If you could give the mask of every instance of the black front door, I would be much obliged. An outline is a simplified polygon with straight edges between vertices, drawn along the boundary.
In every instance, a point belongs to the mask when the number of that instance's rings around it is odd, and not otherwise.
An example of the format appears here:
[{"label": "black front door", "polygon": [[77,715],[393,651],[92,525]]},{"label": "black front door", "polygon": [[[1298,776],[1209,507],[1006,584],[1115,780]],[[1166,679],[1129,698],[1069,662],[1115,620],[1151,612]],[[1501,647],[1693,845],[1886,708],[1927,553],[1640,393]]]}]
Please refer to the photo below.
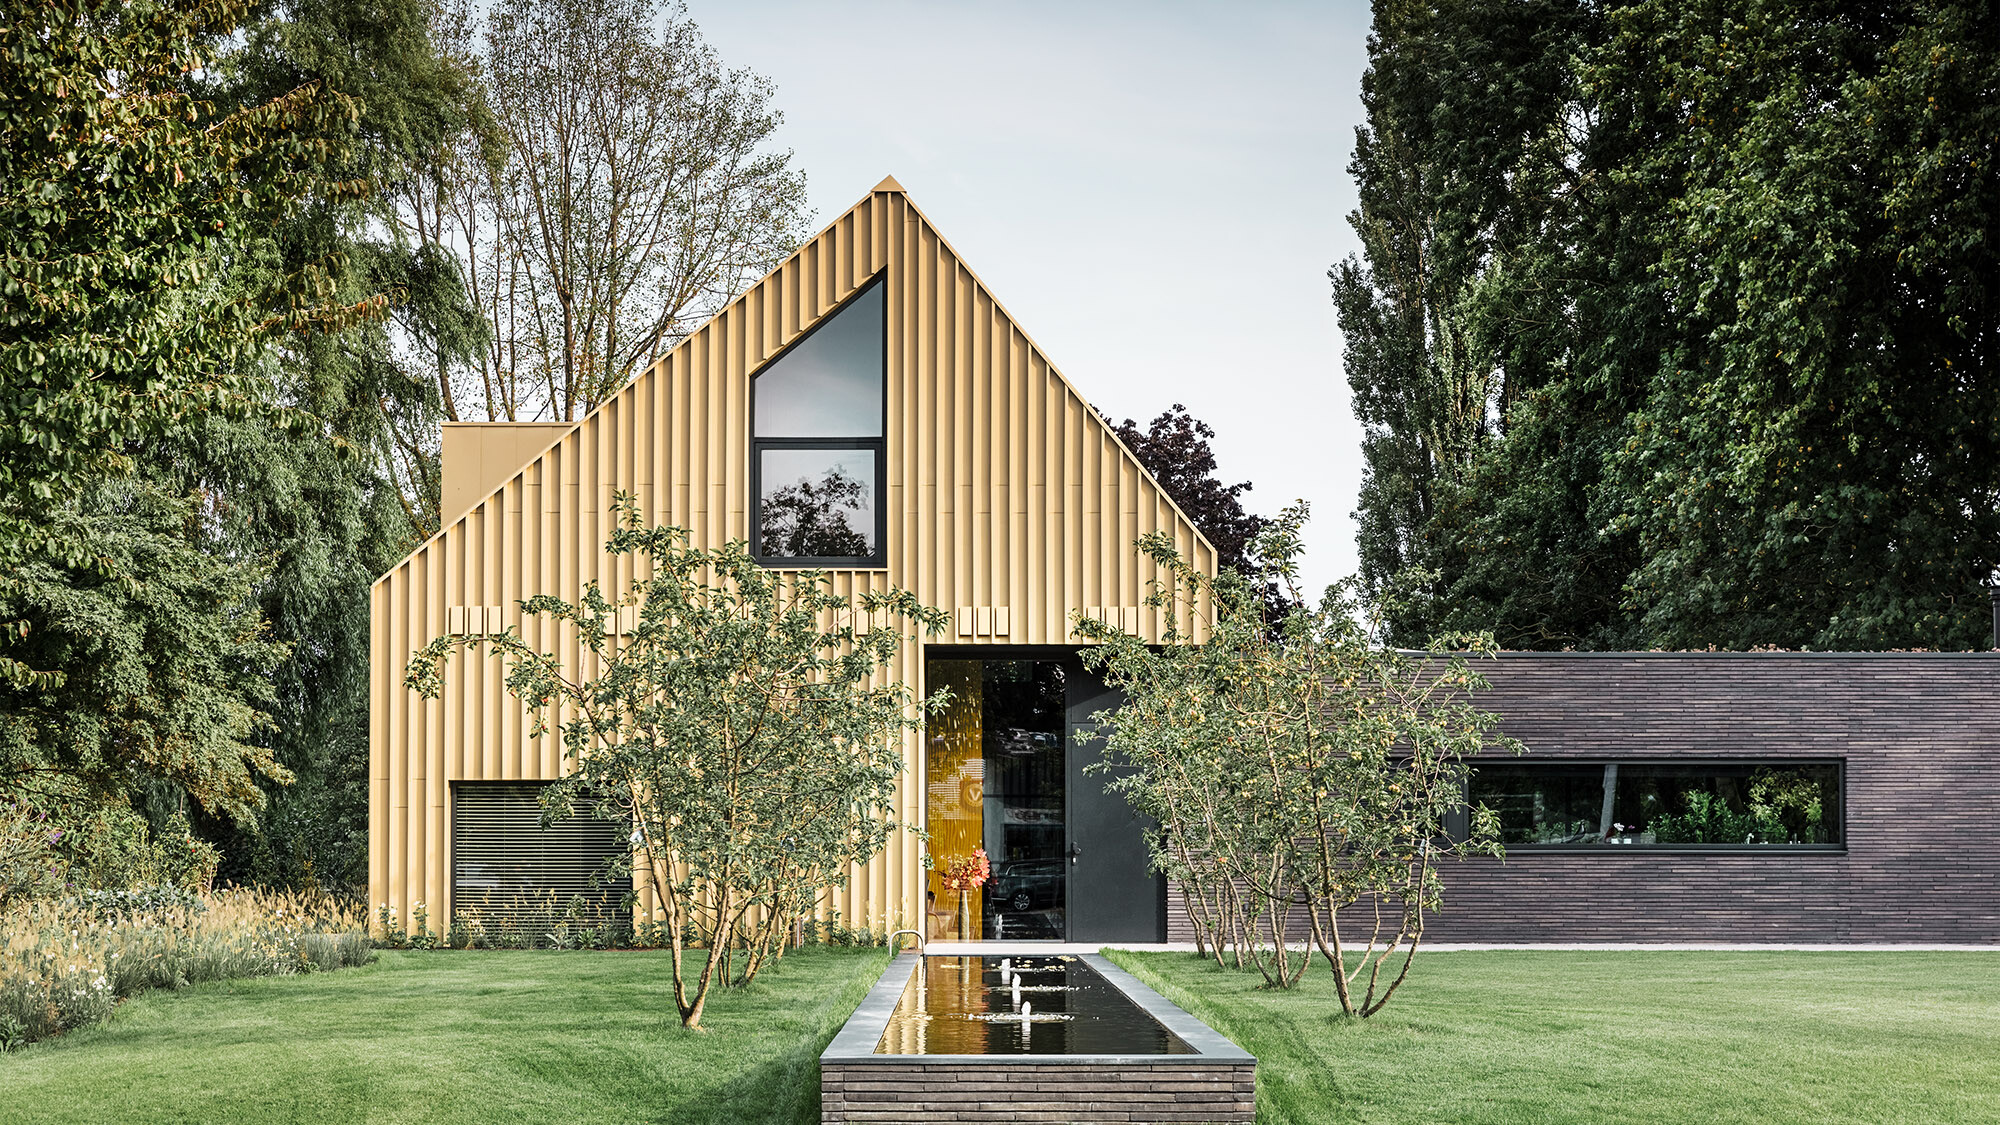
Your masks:
[{"label": "black front door", "polygon": [[[1143,833],[1150,821],[1134,811],[1124,796],[1104,789],[1117,774],[1085,770],[1086,765],[1102,760],[1105,730],[1092,720],[1097,712],[1118,707],[1121,694],[1073,660],[1066,662],[1067,679],[1066,770],[1068,887],[1069,891],[1068,940],[1084,942],[1109,941],[1165,941],[1165,901],[1163,876],[1151,869]],[[1098,734],[1087,742],[1078,742],[1079,730]]]}]

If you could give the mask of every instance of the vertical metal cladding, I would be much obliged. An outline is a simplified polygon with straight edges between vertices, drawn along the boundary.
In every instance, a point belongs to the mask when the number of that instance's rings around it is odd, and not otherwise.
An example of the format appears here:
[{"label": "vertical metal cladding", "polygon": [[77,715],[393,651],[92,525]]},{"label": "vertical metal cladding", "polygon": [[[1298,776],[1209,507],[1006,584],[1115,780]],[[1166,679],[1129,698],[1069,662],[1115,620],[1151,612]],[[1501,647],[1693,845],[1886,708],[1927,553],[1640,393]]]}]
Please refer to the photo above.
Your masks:
[{"label": "vertical metal cladding", "polygon": [[[372,590],[370,897],[407,917],[411,903],[423,900],[434,918],[449,919],[451,782],[548,781],[564,770],[555,738],[529,739],[526,710],[505,693],[497,660],[469,653],[453,661],[441,699],[426,701],[401,685],[409,655],[445,630],[450,606],[500,606],[501,622],[577,661],[577,641],[523,621],[515,602],[544,591],[573,599],[590,578],[616,589],[632,577],[631,563],[602,553],[615,491],[633,492],[652,519],[688,528],[696,546],[714,546],[749,535],[749,381],[758,369],[864,283],[887,271],[887,566],[835,573],[842,594],[904,586],[929,605],[1005,608],[1006,629],[967,639],[949,631],[934,644],[1068,645],[1070,612],[1088,607],[1140,607],[1155,574],[1132,550],[1136,536],[1164,529],[1204,571],[1216,566],[1211,547],[890,179],[377,582]],[[904,834],[825,905],[851,924],[903,925],[922,911],[917,841]],[[898,807],[907,823],[921,822],[922,742],[910,737]],[[923,691],[921,643],[907,643],[893,672]],[[1141,636],[1158,641],[1164,624],[1153,610],[1134,612]]]}]

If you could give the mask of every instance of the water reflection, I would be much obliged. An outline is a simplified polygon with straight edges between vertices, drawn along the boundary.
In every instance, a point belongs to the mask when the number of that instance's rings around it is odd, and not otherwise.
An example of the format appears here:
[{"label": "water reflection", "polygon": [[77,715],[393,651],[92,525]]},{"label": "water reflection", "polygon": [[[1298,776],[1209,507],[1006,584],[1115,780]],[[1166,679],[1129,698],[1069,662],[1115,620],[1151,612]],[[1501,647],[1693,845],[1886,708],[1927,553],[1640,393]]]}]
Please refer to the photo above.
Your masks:
[{"label": "water reflection", "polygon": [[876,1053],[906,1055],[1047,1054],[1070,1055],[1188,1054],[1194,1051],[1078,957],[922,957],[889,1022]]}]

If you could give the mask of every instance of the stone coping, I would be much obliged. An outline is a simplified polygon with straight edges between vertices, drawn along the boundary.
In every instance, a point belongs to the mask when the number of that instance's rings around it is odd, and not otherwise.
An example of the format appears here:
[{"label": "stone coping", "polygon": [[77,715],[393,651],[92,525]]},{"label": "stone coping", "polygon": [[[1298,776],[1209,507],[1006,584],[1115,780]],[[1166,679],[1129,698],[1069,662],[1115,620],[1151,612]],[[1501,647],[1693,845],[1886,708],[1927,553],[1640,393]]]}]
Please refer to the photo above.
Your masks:
[{"label": "stone coping", "polygon": [[[917,1055],[876,1053],[888,1023],[919,962],[920,953],[901,953],[894,959],[820,1057],[823,1064],[980,1064],[1049,1066],[1073,1063],[1207,1067],[1219,1063],[1255,1063],[1253,1056],[1098,953],[1076,954],[1143,1010],[1190,1046],[1194,1053],[1119,1055],[1091,1054]],[[1052,956],[1050,947],[989,943],[975,952],[930,953],[934,956]]]}]

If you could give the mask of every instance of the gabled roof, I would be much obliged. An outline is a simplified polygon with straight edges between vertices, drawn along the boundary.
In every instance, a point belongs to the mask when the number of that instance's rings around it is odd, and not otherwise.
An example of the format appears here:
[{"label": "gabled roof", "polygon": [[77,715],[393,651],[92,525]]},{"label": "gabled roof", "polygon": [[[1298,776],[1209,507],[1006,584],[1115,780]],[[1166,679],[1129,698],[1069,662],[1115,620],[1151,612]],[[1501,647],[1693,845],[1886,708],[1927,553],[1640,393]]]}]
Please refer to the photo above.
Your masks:
[{"label": "gabled roof", "polygon": [[[635,401],[678,373],[721,362],[747,380],[862,283],[887,266],[890,244],[935,248],[933,261],[922,263],[923,278],[909,278],[925,302],[952,299],[959,309],[990,305],[992,324],[966,324],[965,333],[990,343],[1001,334],[1016,336],[1026,347],[1025,368],[1044,372],[1086,409],[1081,413],[1115,449],[1126,470],[1136,475],[1201,549],[1208,569],[1215,567],[1214,547],[1061,372],[930,223],[893,176],[886,177],[863,198],[626,385],[577,422],[471,508],[377,579],[377,586],[441,542],[465,533],[466,523],[517,486],[538,466],[584,442],[613,412],[633,410]],[[899,217],[905,227],[894,240],[886,225]],[[954,275],[951,294],[941,293],[946,272]],[[708,405],[728,411],[738,404],[730,400]],[[686,482],[655,481],[659,487],[685,486]],[[956,339],[954,345],[962,356],[968,342]],[[918,324],[916,331],[927,335],[930,325]]]}]

